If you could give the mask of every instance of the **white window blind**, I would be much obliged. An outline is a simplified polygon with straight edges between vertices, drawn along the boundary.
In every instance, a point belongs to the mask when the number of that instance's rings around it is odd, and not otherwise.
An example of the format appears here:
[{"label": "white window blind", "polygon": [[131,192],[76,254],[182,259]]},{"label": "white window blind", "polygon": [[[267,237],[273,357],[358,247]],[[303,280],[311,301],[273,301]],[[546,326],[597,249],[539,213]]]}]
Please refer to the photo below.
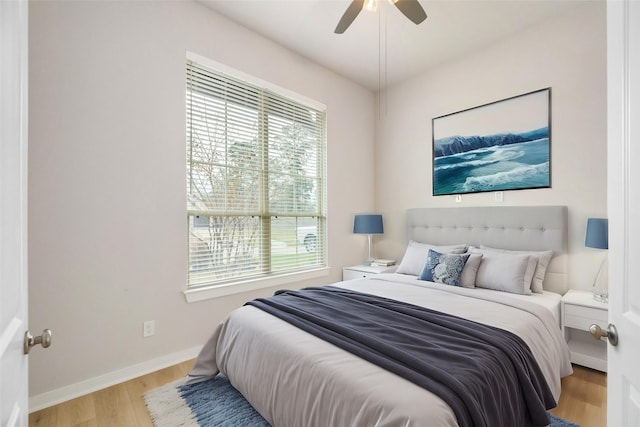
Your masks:
[{"label": "white window blind", "polygon": [[326,112],[219,71],[187,59],[186,70],[187,209],[189,237],[188,288],[208,287],[298,271],[326,267],[325,227],[326,219]]}]

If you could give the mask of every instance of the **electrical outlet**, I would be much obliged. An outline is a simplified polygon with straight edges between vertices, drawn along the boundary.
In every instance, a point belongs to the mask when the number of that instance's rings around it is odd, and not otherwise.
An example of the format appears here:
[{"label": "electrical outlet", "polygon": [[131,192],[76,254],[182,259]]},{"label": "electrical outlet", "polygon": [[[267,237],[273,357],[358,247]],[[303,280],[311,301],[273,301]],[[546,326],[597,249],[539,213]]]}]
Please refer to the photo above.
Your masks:
[{"label": "electrical outlet", "polygon": [[150,337],[154,335],[155,333],[155,321],[153,320],[149,320],[151,321],[147,321],[143,322],[143,337]]},{"label": "electrical outlet", "polygon": [[458,194],[458,195],[455,196],[455,202],[457,203],[461,203],[462,201],[462,196]]},{"label": "electrical outlet", "polygon": [[503,192],[501,191],[496,191],[495,194],[495,201],[498,202],[503,202]]}]

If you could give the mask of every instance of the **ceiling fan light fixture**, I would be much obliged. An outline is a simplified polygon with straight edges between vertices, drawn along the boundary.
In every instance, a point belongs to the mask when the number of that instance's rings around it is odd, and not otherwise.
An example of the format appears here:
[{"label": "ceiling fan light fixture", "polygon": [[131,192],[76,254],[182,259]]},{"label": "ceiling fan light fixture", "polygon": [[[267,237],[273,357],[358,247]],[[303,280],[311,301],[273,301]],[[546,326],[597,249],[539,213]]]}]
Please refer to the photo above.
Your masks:
[{"label": "ceiling fan light fixture", "polygon": [[377,0],[365,0],[365,2],[363,8],[369,11],[377,11],[377,5],[378,7]]},{"label": "ceiling fan light fixture", "polygon": [[[352,0],[350,4],[338,23],[334,32],[337,34],[343,34],[359,14],[361,10],[365,9],[371,11],[377,11],[378,0]],[[427,17],[426,13],[420,4],[418,0],[389,0],[389,2],[397,8],[400,12],[417,25],[424,21]]]}]

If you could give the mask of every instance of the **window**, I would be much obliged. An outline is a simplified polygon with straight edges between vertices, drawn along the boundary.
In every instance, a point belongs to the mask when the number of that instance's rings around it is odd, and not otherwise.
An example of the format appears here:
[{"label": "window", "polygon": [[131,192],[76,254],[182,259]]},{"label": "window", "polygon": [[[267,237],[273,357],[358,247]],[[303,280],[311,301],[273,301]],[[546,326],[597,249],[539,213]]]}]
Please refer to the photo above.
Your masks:
[{"label": "window", "polygon": [[188,289],[208,288],[326,267],[326,171],[325,162],[326,141],[325,108],[312,101],[302,102],[281,90],[241,79],[189,57],[186,66],[186,117],[188,248],[189,255]]}]

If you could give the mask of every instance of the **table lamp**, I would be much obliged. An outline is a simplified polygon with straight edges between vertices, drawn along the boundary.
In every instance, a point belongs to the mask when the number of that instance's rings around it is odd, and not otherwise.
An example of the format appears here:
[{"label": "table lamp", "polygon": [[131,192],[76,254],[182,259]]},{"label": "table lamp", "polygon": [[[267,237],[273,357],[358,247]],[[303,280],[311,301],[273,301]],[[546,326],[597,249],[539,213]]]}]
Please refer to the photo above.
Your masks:
[{"label": "table lamp", "polygon": [[364,265],[370,265],[374,260],[372,253],[372,234],[383,234],[383,224],[382,215],[378,214],[356,214],[354,220],[353,233],[360,234],[368,234],[368,258],[364,261]]},{"label": "table lamp", "polygon": [[[608,249],[608,219],[604,218],[588,218],[586,230],[585,245],[587,247],[599,249]],[[608,258],[605,254],[592,288],[594,301],[608,302]]]}]

